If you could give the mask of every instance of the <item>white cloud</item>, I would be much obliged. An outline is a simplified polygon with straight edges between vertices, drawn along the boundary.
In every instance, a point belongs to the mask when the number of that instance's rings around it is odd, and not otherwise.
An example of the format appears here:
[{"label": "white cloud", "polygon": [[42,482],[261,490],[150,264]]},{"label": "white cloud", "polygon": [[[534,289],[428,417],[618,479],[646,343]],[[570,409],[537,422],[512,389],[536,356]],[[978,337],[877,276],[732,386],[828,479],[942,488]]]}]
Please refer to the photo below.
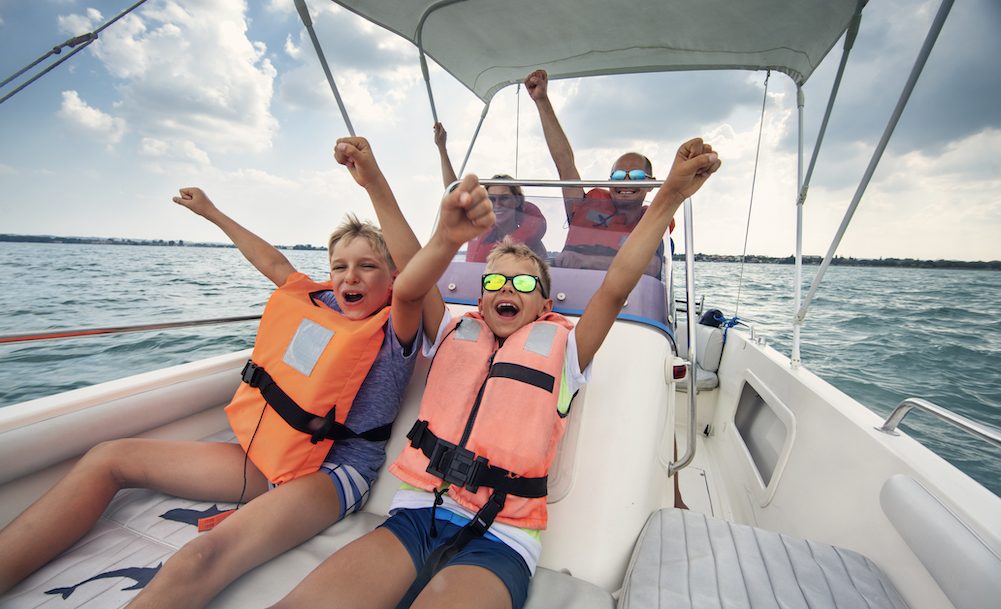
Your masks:
[{"label": "white cloud", "polygon": [[288,56],[294,59],[299,59],[301,55],[302,51],[301,46],[296,46],[292,39],[291,33],[288,33],[284,47],[285,51]]},{"label": "white cloud", "polygon": [[85,15],[80,15],[74,14],[57,17],[57,23],[60,30],[69,35],[73,36],[85,33],[94,29],[97,25],[103,21],[103,15],[96,9],[92,8],[88,8]]},{"label": "white cloud", "polygon": [[196,144],[190,140],[184,139],[163,140],[151,137],[143,137],[140,143],[139,150],[140,155],[149,160],[146,164],[146,168],[153,172],[162,174],[191,172],[208,170],[211,166],[210,156]]},{"label": "white cloud", "polygon": [[0,175],[13,175],[18,173],[14,167],[1,163],[0,164]]},{"label": "white cloud", "polygon": [[110,145],[118,143],[121,139],[126,130],[126,123],[124,119],[107,114],[83,101],[75,90],[62,92],[62,105],[57,115],[73,128],[90,136],[97,136]]},{"label": "white cloud", "polygon": [[[96,55],[111,74],[120,79],[118,110],[141,135],[161,139],[182,139],[198,142],[198,147],[216,151],[263,151],[270,147],[279,126],[270,109],[276,70],[265,56],[266,46],[248,39],[244,3],[240,0],[220,0],[182,5],[173,0],[163,0],[149,4],[109,28],[93,46]],[[61,27],[96,24],[102,17],[92,8],[85,16],[73,15],[59,18]]]}]

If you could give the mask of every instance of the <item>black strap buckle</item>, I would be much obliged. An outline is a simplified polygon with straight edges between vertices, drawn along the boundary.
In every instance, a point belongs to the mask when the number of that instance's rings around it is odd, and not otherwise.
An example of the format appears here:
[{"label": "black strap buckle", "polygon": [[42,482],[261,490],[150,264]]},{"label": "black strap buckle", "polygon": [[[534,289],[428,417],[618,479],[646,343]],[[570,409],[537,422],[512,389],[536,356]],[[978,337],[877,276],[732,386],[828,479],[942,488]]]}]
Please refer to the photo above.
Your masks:
[{"label": "black strap buckle", "polygon": [[474,493],[478,490],[479,486],[477,482],[481,468],[487,467],[487,459],[475,455],[472,451],[455,445],[439,438],[430,457],[427,472],[453,485],[466,488],[469,492]]},{"label": "black strap buckle", "polygon": [[255,388],[259,387],[261,377],[264,369],[254,364],[252,360],[248,360],[241,373],[241,380],[246,383],[251,387]]},{"label": "black strap buckle", "polygon": [[506,493],[494,491],[490,496],[487,501],[474,516],[466,526],[478,536],[484,535],[492,524],[496,517],[503,508],[506,502]]},{"label": "black strap buckle", "polygon": [[312,431],[310,441],[312,444],[316,444],[322,440],[326,439],[332,428],[335,423],[335,419],[336,405],[323,417],[316,417],[308,424]]},{"label": "black strap buckle", "polygon": [[424,420],[417,420],[408,433],[407,437],[410,441],[412,447],[420,449],[422,445],[425,434],[428,430],[428,421]]}]

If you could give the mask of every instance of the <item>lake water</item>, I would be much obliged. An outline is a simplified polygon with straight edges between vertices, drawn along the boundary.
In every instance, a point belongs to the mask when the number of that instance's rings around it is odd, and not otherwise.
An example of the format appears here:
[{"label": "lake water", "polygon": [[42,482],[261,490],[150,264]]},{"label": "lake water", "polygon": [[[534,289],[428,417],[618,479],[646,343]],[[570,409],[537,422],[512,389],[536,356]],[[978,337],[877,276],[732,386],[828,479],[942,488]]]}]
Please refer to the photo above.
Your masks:
[{"label": "lake water", "polygon": [[[988,271],[831,267],[803,327],[802,361],[807,368],[885,417],[905,397],[920,397],[997,428],[1001,423],[1001,273]],[[71,328],[112,326],[259,314],[273,286],[245,261],[235,248],[210,248],[0,243],[0,335]],[[0,407],[51,394],[252,346],[256,321],[235,324],[0,346]],[[788,356],[791,344],[793,266],[750,264],[744,268],[738,314],[767,336],[770,345]],[[1001,452],[928,416],[913,412],[903,426],[909,433],[1001,496]],[[701,263],[696,265],[697,292],[712,306],[732,316],[736,304],[739,264]],[[290,251],[285,253],[298,269],[318,279],[327,275],[324,251]],[[805,267],[805,276],[812,279],[818,267]]]}]

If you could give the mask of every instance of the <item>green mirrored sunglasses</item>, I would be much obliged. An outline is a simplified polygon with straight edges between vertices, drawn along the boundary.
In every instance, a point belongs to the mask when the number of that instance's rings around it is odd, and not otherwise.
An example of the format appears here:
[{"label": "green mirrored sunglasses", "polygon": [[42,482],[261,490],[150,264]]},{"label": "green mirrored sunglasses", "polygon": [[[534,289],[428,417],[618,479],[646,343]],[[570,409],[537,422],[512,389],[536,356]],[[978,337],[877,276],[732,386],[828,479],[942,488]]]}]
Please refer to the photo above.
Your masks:
[{"label": "green mirrored sunglasses", "polygon": [[538,276],[526,274],[521,274],[513,276],[509,276],[499,273],[487,273],[482,276],[482,290],[494,292],[501,290],[509,280],[516,291],[524,293],[530,293],[538,287],[542,296],[546,298],[547,296]]}]

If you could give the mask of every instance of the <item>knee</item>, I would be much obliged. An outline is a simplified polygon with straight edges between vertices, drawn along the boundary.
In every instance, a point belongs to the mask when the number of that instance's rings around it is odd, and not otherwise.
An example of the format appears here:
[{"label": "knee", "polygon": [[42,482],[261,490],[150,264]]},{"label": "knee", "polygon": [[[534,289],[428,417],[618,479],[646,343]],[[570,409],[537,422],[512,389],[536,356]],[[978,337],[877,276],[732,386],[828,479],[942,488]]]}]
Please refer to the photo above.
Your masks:
[{"label": "knee", "polygon": [[180,578],[184,581],[193,581],[207,576],[224,562],[227,554],[227,545],[221,537],[213,532],[201,534],[184,545],[168,562],[164,568],[164,572]]},{"label": "knee", "polygon": [[135,440],[125,439],[101,442],[86,452],[78,463],[77,468],[90,475],[94,475],[109,479],[120,488],[128,486],[130,482],[127,477],[124,467],[130,460],[130,456],[134,451]]}]

